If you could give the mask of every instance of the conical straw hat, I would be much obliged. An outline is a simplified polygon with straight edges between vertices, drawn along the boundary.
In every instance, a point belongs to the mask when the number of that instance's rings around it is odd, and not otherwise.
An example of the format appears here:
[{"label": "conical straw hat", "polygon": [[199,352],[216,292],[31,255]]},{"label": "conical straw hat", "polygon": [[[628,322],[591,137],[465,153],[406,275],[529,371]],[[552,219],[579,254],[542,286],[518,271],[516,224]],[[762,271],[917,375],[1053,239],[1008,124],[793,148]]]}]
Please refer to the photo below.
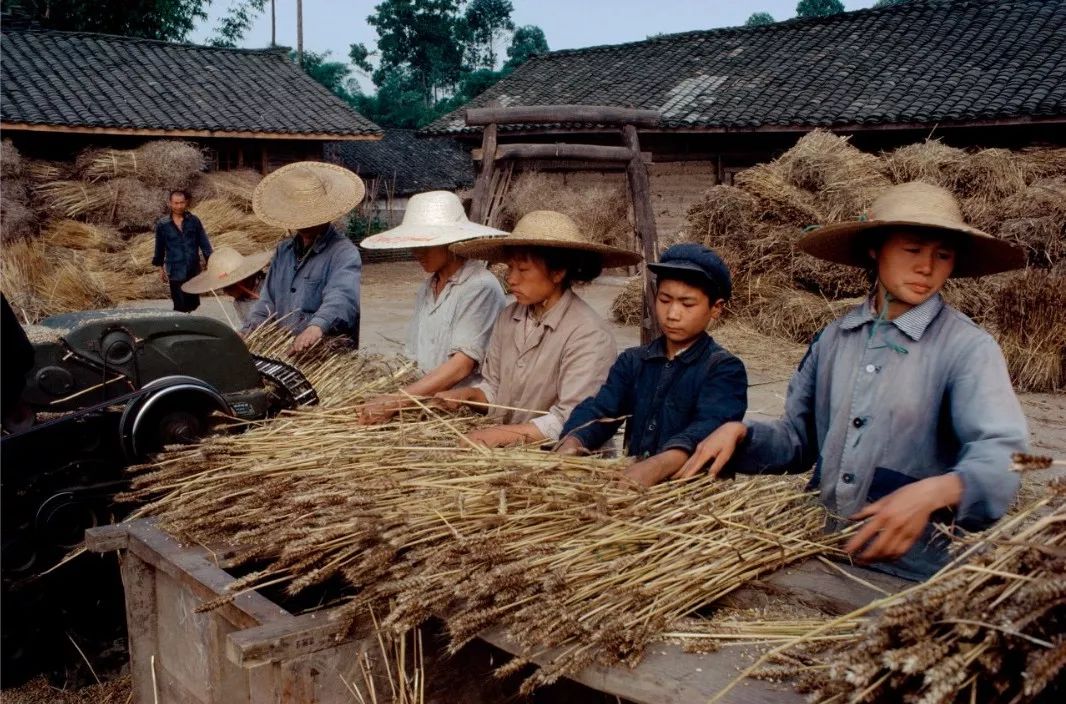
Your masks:
[{"label": "conical straw hat", "polygon": [[553,211],[532,211],[521,218],[510,235],[503,237],[480,239],[453,245],[451,250],[467,258],[482,259],[492,262],[503,262],[508,258],[508,247],[535,247],[584,251],[599,255],[604,268],[618,267],[636,264],[642,259],[640,254],[624,249],[591,242],[581,232],[575,221],[565,214]]},{"label": "conical straw hat", "polygon": [[253,194],[252,204],[255,214],[265,223],[290,230],[305,228],[330,222],[349,212],[361,202],[365,194],[365,188],[360,178],[348,169],[329,163],[304,161],[287,165],[267,175],[257,186]]},{"label": "conical straw hat", "polygon": [[923,230],[942,231],[957,243],[956,260],[951,277],[974,277],[1025,267],[1025,254],[1021,249],[965,223],[958,203],[952,193],[941,187],[921,182],[910,182],[890,187],[876,199],[861,220],[823,226],[804,235],[796,245],[799,249],[823,260],[865,268],[871,265],[868,250],[877,240],[871,236],[875,231],[896,228],[919,228]]},{"label": "conical straw hat", "polygon": [[268,250],[255,253],[244,257],[234,248],[227,246],[221,246],[213,252],[208,261],[206,271],[188,280],[181,287],[186,294],[203,294],[235,284],[259,272],[270,262],[273,252]]},{"label": "conical straw hat", "polygon": [[471,222],[467,217],[459,197],[454,193],[446,191],[432,191],[413,195],[408,202],[401,225],[366,238],[359,245],[367,249],[398,249],[441,246],[480,237],[496,237],[506,235],[503,231]]}]

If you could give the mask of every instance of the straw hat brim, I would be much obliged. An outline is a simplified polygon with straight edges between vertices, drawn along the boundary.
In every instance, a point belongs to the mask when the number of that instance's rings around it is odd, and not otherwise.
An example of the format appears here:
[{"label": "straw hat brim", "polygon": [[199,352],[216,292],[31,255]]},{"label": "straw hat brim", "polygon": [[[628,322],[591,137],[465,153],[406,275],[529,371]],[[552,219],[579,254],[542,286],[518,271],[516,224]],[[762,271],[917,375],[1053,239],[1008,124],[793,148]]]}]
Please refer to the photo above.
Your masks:
[{"label": "straw hat brim", "polygon": [[402,225],[368,237],[360,242],[360,246],[366,249],[407,249],[442,246],[449,245],[478,238],[493,238],[507,235],[503,231],[474,223],[447,225]]},{"label": "straw hat brim", "polygon": [[[267,175],[257,186],[253,194],[252,205],[254,212],[264,223],[289,230],[296,230],[328,223],[346,214],[360,204],[365,194],[365,187],[361,179],[353,172],[337,165],[321,162],[297,162],[280,168]],[[284,181],[294,169],[311,168],[328,184],[327,192],[323,197],[300,201],[291,197],[282,187]]]},{"label": "straw hat brim", "polygon": [[803,252],[830,262],[865,268],[871,265],[868,250],[872,243],[868,237],[871,231],[894,228],[918,229],[943,232],[957,242],[956,261],[951,277],[956,278],[983,276],[1025,267],[1026,255],[1020,248],[972,227],[955,225],[938,225],[934,223],[902,220],[871,220],[839,223],[824,226],[805,234],[795,245]]},{"label": "straw hat brim", "polygon": [[224,280],[206,271],[190,279],[182,285],[182,291],[186,293],[200,295],[235,284],[259,272],[270,262],[273,255],[273,251],[263,251],[244,257],[241,265],[234,271],[228,272]]},{"label": "straw hat brim", "polygon": [[466,258],[483,260],[493,263],[502,263],[507,261],[509,248],[520,247],[528,247],[582,251],[598,255],[604,268],[610,268],[634,265],[642,261],[642,256],[636,252],[594,243],[572,242],[542,238],[525,238],[503,237],[474,240],[450,246],[452,251]]}]

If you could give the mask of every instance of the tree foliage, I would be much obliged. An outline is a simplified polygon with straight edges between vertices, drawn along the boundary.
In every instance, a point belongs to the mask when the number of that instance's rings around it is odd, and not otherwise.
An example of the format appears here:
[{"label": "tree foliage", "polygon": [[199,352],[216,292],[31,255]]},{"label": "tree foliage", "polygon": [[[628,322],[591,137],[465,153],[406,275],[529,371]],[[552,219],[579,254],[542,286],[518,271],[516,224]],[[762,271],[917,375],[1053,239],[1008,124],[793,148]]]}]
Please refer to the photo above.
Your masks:
[{"label": "tree foliage", "polygon": [[822,17],[844,12],[844,7],[841,0],[799,0],[796,9],[797,15],[802,18]]},{"label": "tree foliage", "polygon": [[755,12],[746,20],[745,25],[749,27],[769,25],[775,23],[775,20],[771,14],[767,12]]},{"label": "tree foliage", "polygon": [[213,36],[207,40],[209,45],[221,47],[236,47],[245,34],[251,27],[255,19],[264,11],[267,0],[234,0],[223,17],[221,18]]},{"label": "tree foliage", "polygon": [[497,45],[508,32],[514,32],[515,26],[510,17],[514,7],[509,0],[471,0],[457,28],[460,39],[465,45],[465,66],[473,70],[485,69],[492,70],[496,68],[497,60]]},{"label": "tree foliage", "polygon": [[505,70],[511,71],[527,61],[533,55],[546,53],[550,50],[543,31],[540,27],[533,25],[524,25],[516,29],[513,35],[511,43],[506,52],[508,59],[504,66]]},{"label": "tree foliage", "polygon": [[205,7],[211,0],[78,0],[0,0],[0,10],[13,19],[31,21],[44,28],[65,31],[95,32],[168,41],[184,41],[198,20],[206,19]]}]

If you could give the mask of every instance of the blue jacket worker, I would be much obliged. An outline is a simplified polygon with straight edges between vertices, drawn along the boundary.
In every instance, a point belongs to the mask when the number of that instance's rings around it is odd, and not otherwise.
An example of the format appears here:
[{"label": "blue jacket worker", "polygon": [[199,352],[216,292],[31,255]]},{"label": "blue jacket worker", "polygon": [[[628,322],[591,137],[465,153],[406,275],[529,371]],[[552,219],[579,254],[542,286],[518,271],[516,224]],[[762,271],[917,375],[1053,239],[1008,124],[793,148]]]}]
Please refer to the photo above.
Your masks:
[{"label": "blue jacket worker", "polygon": [[699,244],[678,244],[666,249],[659,262],[647,266],[657,276],[655,313],[663,335],[646,345],[628,349],[619,356],[599,392],[576,406],[563,428],[560,452],[575,455],[601,448],[615,433],[626,417],[625,452],[640,459],[626,471],[631,479],[649,486],[676,473],[705,436],[726,422],[742,420],[747,408],[747,378],[744,364],[714,341],[705,329],[720,316],[731,293],[731,278],[727,267],[715,252]]},{"label": "blue jacket worker", "polygon": [[295,334],[291,351],[297,353],[311,348],[326,336],[342,336],[357,346],[359,333],[361,258],[355,245],[332,225],[333,221],[346,214],[360,203],[365,193],[364,185],[357,175],[342,167],[320,162],[296,162],[265,176],[253,193],[253,210],[262,221],[295,233],[278,244],[258,298],[242,330],[248,332],[270,320],[276,320]]},{"label": "blue jacket worker", "polygon": [[187,211],[189,197],[186,191],[178,189],[170,192],[168,203],[171,213],[157,221],[155,228],[155,248],[152,265],[160,268],[160,274],[163,281],[168,283],[175,311],[190,312],[199,308],[199,296],[182,291],[182,285],[201,272],[201,252],[205,261],[212,255],[212,248],[202,223],[196,216]]},{"label": "blue jacket worker", "polygon": [[[844,549],[875,568],[909,579],[925,579],[948,562],[947,539],[932,523],[952,524],[966,530],[982,530],[1004,514],[1018,490],[1019,476],[1010,470],[1012,454],[1027,450],[1027,427],[999,346],[990,335],[942,299],[940,292],[949,276],[976,277],[1025,266],[1022,250],[965,224],[953,194],[937,186],[914,182],[893,186],[876,199],[863,220],[829,225],[810,232],[797,243],[802,251],[828,261],[866,268],[875,282],[870,297],[824,329],[810,347],[788,387],[783,418],[770,422],[727,423],[701,442],[679,476],[690,476],[709,463],[712,476],[726,467],[744,473],[800,473],[814,468],[812,482],[831,515],[864,522]],[[844,526],[843,520],[830,519],[830,529]]]}]

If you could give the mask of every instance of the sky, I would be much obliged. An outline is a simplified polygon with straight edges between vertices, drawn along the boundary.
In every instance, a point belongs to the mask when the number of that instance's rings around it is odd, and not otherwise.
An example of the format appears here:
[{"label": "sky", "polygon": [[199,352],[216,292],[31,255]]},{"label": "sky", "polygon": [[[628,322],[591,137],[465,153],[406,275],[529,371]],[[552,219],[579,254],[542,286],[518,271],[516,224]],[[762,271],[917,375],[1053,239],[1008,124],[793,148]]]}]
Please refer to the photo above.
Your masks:
[{"label": "sky", "polygon": [[[753,11],[767,11],[778,21],[795,16],[796,0],[513,0],[513,20],[517,26],[531,24],[542,27],[551,50],[577,48],[642,40],[651,35],[741,25]],[[329,51],[333,60],[348,62],[348,46],[361,41],[373,52],[377,38],[376,31],[365,22],[379,0],[303,0],[304,50],[319,52]],[[278,44],[296,47],[296,0],[276,0]],[[201,43],[211,36],[218,20],[234,0],[213,0],[208,12],[209,16],[189,37],[190,41]],[[268,1],[266,10],[247,34],[241,46],[260,49],[270,44],[271,25]],[[876,0],[843,0],[846,11],[871,7]],[[364,91],[371,92],[374,88],[367,77],[359,77]]]}]

